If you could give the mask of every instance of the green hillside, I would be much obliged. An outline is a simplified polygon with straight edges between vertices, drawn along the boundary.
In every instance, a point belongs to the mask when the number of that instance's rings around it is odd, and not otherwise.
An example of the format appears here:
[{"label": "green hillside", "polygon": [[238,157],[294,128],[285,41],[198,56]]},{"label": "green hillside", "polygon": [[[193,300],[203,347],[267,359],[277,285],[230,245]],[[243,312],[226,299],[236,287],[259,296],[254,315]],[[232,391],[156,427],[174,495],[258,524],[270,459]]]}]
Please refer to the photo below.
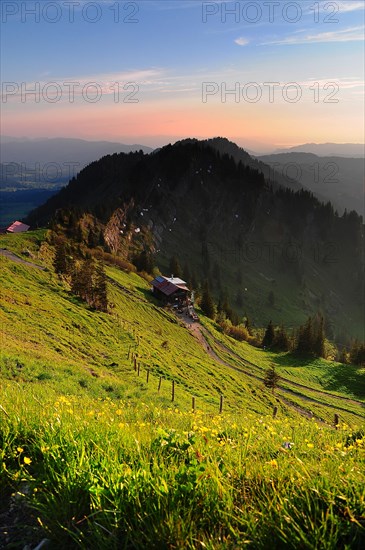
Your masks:
[{"label": "green hillside", "polygon": [[[107,266],[109,313],[96,312],[71,293],[68,284],[53,272],[54,251],[42,230],[20,235],[0,236],[1,261],[0,456],[0,494],[0,547],[19,548],[49,539],[52,548],[240,548],[245,545],[265,549],[269,540],[273,548],[360,548],[365,540],[364,443],[365,369],[322,360],[304,361],[288,353],[275,354],[236,341],[222,334],[214,323],[203,316],[197,331],[188,330],[181,319],[153,299],[148,282],[137,274]],[[274,363],[281,378],[275,394],[263,386],[264,372]],[[339,416],[339,429],[333,429],[334,415]],[[276,419],[272,419],[273,407],[277,407]],[[172,403],[172,383],[176,392]]]},{"label": "green hillside", "polygon": [[[312,388],[334,396],[338,394],[355,399],[365,399],[364,369],[348,365],[344,366],[319,359],[309,365],[288,354],[277,354],[252,347],[245,342],[239,343],[220,332],[214,323],[203,318],[205,329],[204,337],[216,354],[217,359],[208,354],[205,348],[176,316],[152,297],[149,284],[135,272],[127,273],[116,267],[107,267],[110,313],[101,313],[93,310],[70,292],[69,286],[54,273],[52,265],[54,250],[44,238],[45,231],[37,231],[22,235],[8,235],[0,237],[0,247],[14,252],[27,263],[19,263],[1,255],[1,314],[3,353],[1,370],[3,377],[22,382],[42,383],[55,388],[77,395],[86,391],[96,397],[139,397],[156,394],[156,382],[161,378],[176,382],[176,400],[183,407],[190,406],[192,395],[203,410],[217,409],[221,394],[225,395],[225,406],[233,410],[248,406],[252,412],[267,413],[272,407],[272,399],[259,389],[262,384],[258,379],[246,377],[245,372],[255,373],[262,380],[264,371],[274,362],[289,386],[291,381],[307,386],[306,393]],[[163,402],[170,397],[170,385],[166,382],[159,397]],[[140,366],[140,378],[135,376],[133,355]],[[150,373],[149,385],[145,383],[147,369]]]}]

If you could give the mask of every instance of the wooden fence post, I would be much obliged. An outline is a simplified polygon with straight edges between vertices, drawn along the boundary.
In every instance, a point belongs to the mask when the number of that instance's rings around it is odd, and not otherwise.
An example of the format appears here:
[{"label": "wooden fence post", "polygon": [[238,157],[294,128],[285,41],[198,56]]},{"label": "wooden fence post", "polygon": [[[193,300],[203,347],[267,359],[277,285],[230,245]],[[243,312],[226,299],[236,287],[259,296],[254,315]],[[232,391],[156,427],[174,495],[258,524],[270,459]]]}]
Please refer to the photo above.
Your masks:
[{"label": "wooden fence post", "polygon": [[222,413],[223,409],[223,395],[221,395],[220,398],[220,400],[219,413]]},{"label": "wooden fence post", "polygon": [[337,430],[339,423],[339,418],[338,414],[334,414],[334,425]]},{"label": "wooden fence post", "polygon": [[175,398],[175,382],[176,381],[172,380],[172,402],[174,402]]},{"label": "wooden fence post", "polygon": [[134,369],[136,372],[137,368],[137,363],[135,355],[134,357]]},{"label": "wooden fence post", "polygon": [[278,407],[276,406],[274,406],[273,411],[273,418],[275,419],[277,416],[278,411]]},{"label": "wooden fence post", "polygon": [[137,373],[139,377],[140,375],[140,363],[138,363]]},{"label": "wooden fence post", "polygon": [[149,370],[147,370],[146,379],[146,383],[150,382],[149,381]]},{"label": "wooden fence post", "polygon": [[158,387],[158,392],[160,392],[162,382],[162,378],[160,375]]},{"label": "wooden fence post", "polygon": [[192,411],[195,412],[195,396],[192,396]]}]

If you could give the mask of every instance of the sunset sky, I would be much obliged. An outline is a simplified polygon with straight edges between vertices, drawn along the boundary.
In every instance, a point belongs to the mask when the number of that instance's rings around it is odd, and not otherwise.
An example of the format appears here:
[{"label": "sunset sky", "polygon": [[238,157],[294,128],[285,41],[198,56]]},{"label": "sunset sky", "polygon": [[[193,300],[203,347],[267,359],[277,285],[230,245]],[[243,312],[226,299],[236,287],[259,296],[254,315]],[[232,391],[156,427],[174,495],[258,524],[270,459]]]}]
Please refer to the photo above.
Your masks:
[{"label": "sunset sky", "polygon": [[24,2],[1,0],[1,21],[2,135],[36,137],[77,137],[95,140],[103,139],[156,146],[185,137],[202,137],[225,136],[250,149],[264,151],[273,147],[285,147],[307,142],[364,142],[364,1],[244,1],[152,0],[87,2],[83,0]]}]

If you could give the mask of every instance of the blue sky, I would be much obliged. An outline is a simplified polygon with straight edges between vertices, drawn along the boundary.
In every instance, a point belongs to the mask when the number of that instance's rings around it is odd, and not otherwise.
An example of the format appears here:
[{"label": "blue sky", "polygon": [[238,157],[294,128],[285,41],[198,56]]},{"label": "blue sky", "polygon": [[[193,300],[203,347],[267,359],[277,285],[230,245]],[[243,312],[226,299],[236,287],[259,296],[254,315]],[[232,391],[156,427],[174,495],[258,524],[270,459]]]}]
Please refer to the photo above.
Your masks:
[{"label": "blue sky", "polygon": [[[246,145],[292,145],[308,141],[363,142],[364,26],[365,2],[356,0],[320,1],[227,1],[205,2],[194,0],[87,1],[83,0],[27,2],[2,0],[1,76],[3,84],[1,134],[36,136],[73,136],[91,139],[115,139],[132,142],[137,139],[153,145],[188,136],[205,137],[223,134]],[[54,81],[62,92],[59,101],[52,103],[39,94],[39,101],[21,91],[21,82],[28,91],[36,82],[41,89]],[[128,81],[137,85],[136,103],[125,102],[128,90],[122,90],[117,102],[112,90],[117,82],[122,88]],[[103,96],[95,104],[86,100],[81,90],[91,82],[98,83]],[[65,82],[79,82],[72,105]],[[216,91],[202,100],[205,83],[216,83],[209,88]],[[275,82],[274,101],[270,102],[268,82]],[[233,94],[224,95],[224,86],[229,90],[238,86],[239,99]],[[251,103],[252,93],[262,93],[256,103]],[[296,102],[290,101],[299,89],[302,97]],[[290,83],[296,83],[296,89],[284,88]],[[37,22],[30,10],[36,10]]]}]

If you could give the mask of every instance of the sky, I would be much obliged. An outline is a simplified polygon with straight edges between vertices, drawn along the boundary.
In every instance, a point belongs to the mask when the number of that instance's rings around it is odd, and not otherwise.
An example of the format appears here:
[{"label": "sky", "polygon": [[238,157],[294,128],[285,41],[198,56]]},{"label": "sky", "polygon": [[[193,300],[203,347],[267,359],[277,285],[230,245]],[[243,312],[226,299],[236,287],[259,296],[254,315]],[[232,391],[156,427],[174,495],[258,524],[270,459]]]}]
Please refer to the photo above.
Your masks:
[{"label": "sky", "polygon": [[250,150],[264,152],[276,147],[287,147],[310,142],[364,143],[364,40],[365,4],[364,0],[297,0],[216,1],[188,0],[99,0],[95,2],[83,0],[1,0],[1,135],[21,137],[68,137],[138,143],[155,147],[187,137],[206,138],[223,135]]}]

